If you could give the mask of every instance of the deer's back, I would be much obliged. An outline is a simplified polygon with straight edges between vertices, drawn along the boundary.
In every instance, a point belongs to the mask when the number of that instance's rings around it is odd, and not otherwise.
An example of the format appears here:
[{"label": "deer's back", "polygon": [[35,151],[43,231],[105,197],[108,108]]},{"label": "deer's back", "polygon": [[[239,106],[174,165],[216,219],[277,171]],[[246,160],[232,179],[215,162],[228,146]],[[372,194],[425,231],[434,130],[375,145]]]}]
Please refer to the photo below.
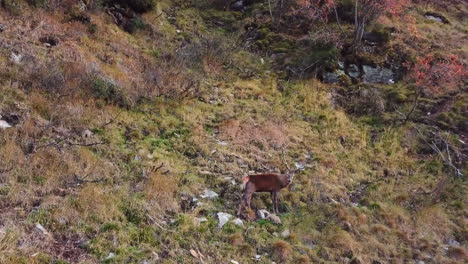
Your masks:
[{"label": "deer's back", "polygon": [[256,175],[249,175],[249,182],[251,182],[254,187],[256,192],[264,192],[277,191],[285,187],[285,176],[280,174],[258,174]]}]

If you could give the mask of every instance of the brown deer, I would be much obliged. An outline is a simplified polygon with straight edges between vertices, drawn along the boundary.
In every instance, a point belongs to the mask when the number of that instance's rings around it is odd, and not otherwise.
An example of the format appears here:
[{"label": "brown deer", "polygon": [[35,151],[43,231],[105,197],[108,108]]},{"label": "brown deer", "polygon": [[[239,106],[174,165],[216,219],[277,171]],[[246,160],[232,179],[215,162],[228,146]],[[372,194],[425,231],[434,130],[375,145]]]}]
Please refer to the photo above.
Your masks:
[{"label": "brown deer", "polygon": [[271,194],[273,205],[273,213],[279,213],[278,204],[278,192],[282,189],[288,187],[292,183],[294,176],[297,171],[301,170],[301,168],[292,171],[286,161],[284,157],[284,150],[283,152],[282,159],[287,168],[287,172],[284,174],[270,173],[251,175],[244,177],[242,181],[243,187],[243,193],[240,204],[238,209],[237,216],[240,216],[242,209],[245,205],[249,208],[251,208],[251,201],[253,193],[258,192],[270,192]]}]

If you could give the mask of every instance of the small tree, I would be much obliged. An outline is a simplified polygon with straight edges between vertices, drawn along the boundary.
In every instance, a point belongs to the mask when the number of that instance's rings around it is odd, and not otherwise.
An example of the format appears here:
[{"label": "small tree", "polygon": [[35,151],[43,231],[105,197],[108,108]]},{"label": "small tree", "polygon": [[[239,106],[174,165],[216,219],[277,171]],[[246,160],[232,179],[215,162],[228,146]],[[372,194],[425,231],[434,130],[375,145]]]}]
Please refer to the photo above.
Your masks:
[{"label": "small tree", "polygon": [[352,47],[354,52],[360,47],[365,30],[366,26],[371,23],[378,19],[381,15],[387,14],[395,16],[401,13],[405,8],[409,4],[410,0],[354,0],[354,9],[355,27],[353,44]]},{"label": "small tree", "polygon": [[411,109],[406,115],[405,122],[409,120],[414,111],[418,106],[420,97],[425,93],[427,94],[438,95],[456,90],[458,85],[464,78],[468,76],[465,66],[456,55],[451,54],[443,58],[437,58],[433,55],[428,55],[417,58],[415,63],[410,68],[409,80],[414,82],[415,96]]}]

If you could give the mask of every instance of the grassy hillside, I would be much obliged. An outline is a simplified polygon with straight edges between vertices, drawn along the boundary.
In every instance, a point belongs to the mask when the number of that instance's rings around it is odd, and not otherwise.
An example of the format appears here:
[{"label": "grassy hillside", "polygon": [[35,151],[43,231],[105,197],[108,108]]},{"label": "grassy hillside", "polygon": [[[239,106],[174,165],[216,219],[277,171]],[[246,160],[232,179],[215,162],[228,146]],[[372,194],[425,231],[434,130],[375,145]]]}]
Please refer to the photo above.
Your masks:
[{"label": "grassy hillside", "polygon": [[[303,41],[305,35],[313,39],[320,28],[307,29],[311,34],[283,30],[271,20],[266,2],[257,1],[244,12],[227,11],[206,3],[162,0],[135,6],[114,6],[115,1],[20,1],[2,0],[0,11],[0,118],[12,127],[0,129],[0,263],[236,263],[362,263],[462,263],[467,256],[466,207],[466,180],[447,163],[449,153],[455,167],[466,176],[466,89],[463,82],[455,84],[461,88],[439,96],[424,95],[411,120],[403,122],[401,114],[410,111],[414,94],[410,80],[402,77],[393,84],[366,84],[346,79],[337,84],[325,84],[317,75],[334,69],[340,60],[359,61],[382,66],[391,60],[400,63],[418,57],[426,46],[442,54],[456,54],[466,63],[466,3],[461,3],[445,9],[441,6],[417,3],[407,11],[414,27],[406,27],[407,22],[385,17],[372,29],[378,31],[382,25],[396,28],[389,42],[382,47],[345,57],[340,46],[330,46]],[[287,162],[303,164],[306,168],[297,175],[291,188],[280,192],[281,225],[264,219],[244,220],[242,227],[229,222],[220,229],[216,214],[221,211],[235,215],[242,191],[239,181],[249,173],[286,170],[280,156],[285,145]],[[272,210],[270,194],[254,194],[253,208]],[[426,19],[426,12],[440,12],[451,22],[446,24]],[[213,199],[199,197],[207,188],[220,195]],[[252,23],[260,34],[252,40],[247,34]],[[309,59],[324,67],[305,69]],[[341,22],[345,31],[352,32],[352,23]],[[332,30],[339,30],[336,23],[330,21]],[[304,69],[300,77],[295,69]]]}]

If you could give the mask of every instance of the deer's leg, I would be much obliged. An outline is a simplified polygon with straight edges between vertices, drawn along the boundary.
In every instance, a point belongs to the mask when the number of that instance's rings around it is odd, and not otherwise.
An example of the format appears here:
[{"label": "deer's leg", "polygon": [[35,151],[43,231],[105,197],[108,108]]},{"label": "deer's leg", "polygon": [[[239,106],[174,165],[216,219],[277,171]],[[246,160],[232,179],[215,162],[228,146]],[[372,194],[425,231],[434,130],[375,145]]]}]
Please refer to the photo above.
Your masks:
[{"label": "deer's leg", "polygon": [[250,190],[247,194],[246,203],[247,201],[247,206],[250,210],[251,208],[251,201],[253,193],[254,192],[250,192]]},{"label": "deer's leg", "polygon": [[272,210],[273,208],[273,213],[276,213],[276,208],[275,204],[276,206],[275,199],[275,193],[276,192],[272,191],[269,193],[271,194],[271,198],[273,207]]},{"label": "deer's leg", "polygon": [[276,214],[279,214],[278,201],[278,194],[277,192],[273,192],[274,208]]},{"label": "deer's leg", "polygon": [[238,208],[237,215],[238,216],[240,216],[242,209],[245,205],[247,200],[247,190],[244,190],[240,203]]}]

